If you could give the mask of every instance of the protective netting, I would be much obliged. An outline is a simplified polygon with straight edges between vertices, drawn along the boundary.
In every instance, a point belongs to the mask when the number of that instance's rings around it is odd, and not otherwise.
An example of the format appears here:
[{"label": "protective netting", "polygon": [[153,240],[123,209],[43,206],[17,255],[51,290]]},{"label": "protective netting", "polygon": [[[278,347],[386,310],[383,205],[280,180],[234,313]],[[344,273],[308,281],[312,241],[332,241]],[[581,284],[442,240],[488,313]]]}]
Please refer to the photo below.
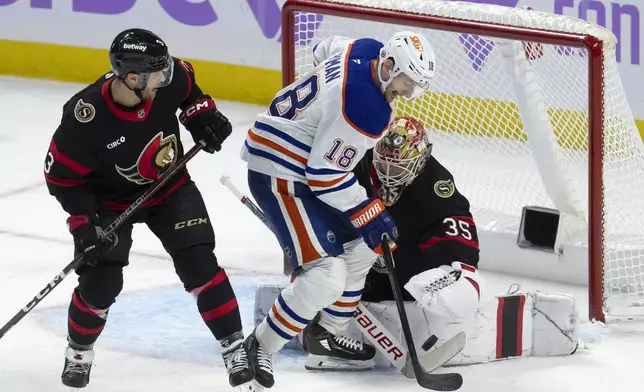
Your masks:
[{"label": "protective netting", "polygon": [[[459,189],[470,199],[479,230],[510,233],[518,232],[522,208],[526,206],[540,206],[559,209],[565,218],[557,248],[567,245],[586,247],[588,242],[588,88],[588,54],[585,49],[534,43],[521,44],[521,55],[516,55],[516,45],[495,38],[367,21],[360,13],[341,17],[314,13],[297,12],[295,16],[295,77],[313,68],[312,48],[315,44],[333,35],[355,38],[372,37],[385,42],[395,31],[408,30],[421,31],[429,40],[436,53],[436,75],[430,90],[412,105],[399,99],[396,108],[398,114],[412,115],[426,127],[434,144],[433,154],[454,173]],[[489,5],[432,0],[327,0],[327,2],[349,4],[395,10],[401,13],[417,13],[525,27],[540,30],[580,33],[596,37],[603,42],[604,53],[603,126],[603,169],[604,205],[603,238],[592,239],[604,242],[604,309],[609,313],[619,313],[644,297],[644,165],[642,144],[624,93],[615,58],[616,40],[612,33],[594,24],[575,18],[528,10]]]}]

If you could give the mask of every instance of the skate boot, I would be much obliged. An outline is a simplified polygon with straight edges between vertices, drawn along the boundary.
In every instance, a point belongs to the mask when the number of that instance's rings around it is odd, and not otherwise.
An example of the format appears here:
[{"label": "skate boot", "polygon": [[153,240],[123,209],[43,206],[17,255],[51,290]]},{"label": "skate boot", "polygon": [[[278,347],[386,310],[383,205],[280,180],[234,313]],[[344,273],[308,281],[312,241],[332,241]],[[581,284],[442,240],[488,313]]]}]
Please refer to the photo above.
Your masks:
[{"label": "skate boot", "polygon": [[246,352],[243,348],[243,336],[238,340],[234,341],[226,345],[226,348],[222,343],[222,356],[229,375],[229,383],[234,388],[241,386],[250,382],[253,380],[253,374],[249,366]]},{"label": "skate boot", "polygon": [[249,365],[254,373],[255,380],[261,387],[270,388],[274,385],[274,380],[272,364],[272,354],[265,349],[257,339],[254,330],[247,338],[244,344],[244,348],[248,356]]},{"label": "skate boot", "polygon": [[344,336],[338,336],[334,335],[317,323],[313,323],[307,327],[306,334],[306,343],[309,354],[305,363],[305,369],[310,370],[356,371],[369,370],[375,366],[374,356],[376,351],[374,347],[357,340]]},{"label": "skate boot", "polygon": [[61,376],[62,383],[68,387],[81,388],[85,387],[89,383],[92,364],[94,357],[94,352],[91,348],[89,349],[81,350],[72,348],[72,346],[67,346],[65,353],[65,360],[64,369]]}]

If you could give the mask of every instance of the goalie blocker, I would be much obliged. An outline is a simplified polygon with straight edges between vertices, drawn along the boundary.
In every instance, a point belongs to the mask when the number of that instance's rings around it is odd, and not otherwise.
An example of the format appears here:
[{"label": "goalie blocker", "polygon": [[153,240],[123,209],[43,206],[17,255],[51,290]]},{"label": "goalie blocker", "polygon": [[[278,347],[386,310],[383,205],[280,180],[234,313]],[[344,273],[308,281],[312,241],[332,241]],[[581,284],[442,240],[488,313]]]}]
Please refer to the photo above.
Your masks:
[{"label": "goalie blocker", "polygon": [[[578,343],[578,310],[573,296],[565,294],[536,292],[526,292],[494,297],[483,302],[473,317],[458,320],[434,317],[426,310],[410,301],[405,303],[407,313],[417,349],[421,353],[425,351],[424,343],[433,335],[439,338],[433,346],[438,347],[463,330],[467,337],[466,345],[462,351],[446,363],[446,365],[458,365],[477,364],[509,359],[533,356],[542,357],[574,354]],[[372,302],[362,301],[362,303],[392,335],[401,342],[405,342],[394,301]],[[255,325],[259,323],[268,312],[283,287],[272,285],[265,285],[258,288],[255,301]],[[386,348],[381,347],[375,358],[377,367],[388,367],[392,365],[390,357],[386,355]],[[297,337],[284,347],[292,349],[305,350],[303,333],[299,333]],[[355,322],[360,315],[356,314],[347,335],[353,338],[365,340]]]}]

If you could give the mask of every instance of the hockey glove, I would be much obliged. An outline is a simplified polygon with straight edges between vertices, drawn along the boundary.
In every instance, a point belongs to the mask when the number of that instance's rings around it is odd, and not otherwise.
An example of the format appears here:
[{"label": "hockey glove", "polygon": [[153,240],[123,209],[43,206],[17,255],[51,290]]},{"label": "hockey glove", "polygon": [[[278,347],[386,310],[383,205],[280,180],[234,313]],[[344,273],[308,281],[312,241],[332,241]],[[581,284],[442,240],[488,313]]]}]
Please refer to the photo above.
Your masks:
[{"label": "hockey glove", "polygon": [[203,95],[199,100],[185,109],[179,116],[179,120],[192,135],[194,142],[198,143],[203,140],[206,144],[204,150],[210,153],[221,150],[223,141],[232,133],[232,127],[229,121],[222,113],[218,111],[214,102],[209,95]]},{"label": "hockey glove", "polygon": [[[368,246],[377,253],[381,255],[384,254],[381,247],[382,235],[386,232],[394,242],[398,237],[398,231],[394,221],[380,199],[368,199],[346,212],[352,225],[363,238]],[[390,245],[392,252],[396,247],[395,243]]]},{"label": "hockey glove", "polygon": [[101,227],[97,225],[86,215],[76,215],[70,216],[67,220],[68,227],[73,236],[77,252],[81,252],[85,254],[84,259],[84,264],[93,267],[97,265],[100,257],[110,251],[118,242],[118,238],[115,232],[101,240],[100,236],[103,231]]}]

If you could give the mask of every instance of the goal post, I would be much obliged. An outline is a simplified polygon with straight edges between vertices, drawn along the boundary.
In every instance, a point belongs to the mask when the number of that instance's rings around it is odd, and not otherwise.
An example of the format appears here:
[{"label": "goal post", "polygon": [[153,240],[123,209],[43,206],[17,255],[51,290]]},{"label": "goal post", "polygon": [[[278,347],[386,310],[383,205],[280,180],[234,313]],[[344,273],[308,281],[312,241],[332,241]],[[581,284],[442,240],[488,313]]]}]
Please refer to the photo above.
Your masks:
[{"label": "goal post", "polygon": [[[618,318],[644,315],[644,224],[639,222],[644,211],[644,191],[639,202],[632,201],[644,187],[644,151],[619,78],[615,56],[617,41],[613,34],[600,26],[580,19],[525,9],[464,2],[436,0],[287,0],[282,9],[282,49],[283,85],[289,85],[300,75],[313,69],[312,47],[327,37],[338,35],[354,38],[371,37],[384,42],[397,30],[418,30],[427,36],[436,53],[436,74],[429,91],[413,103],[398,100],[395,105],[396,114],[412,115],[425,126],[434,145],[433,153],[454,175],[458,189],[469,198],[481,241],[481,267],[508,272],[519,270],[529,276],[589,285],[588,318],[605,322],[606,316]],[[559,211],[559,222],[555,245],[550,252],[518,248],[516,239],[522,223],[522,207],[537,206]]]}]

